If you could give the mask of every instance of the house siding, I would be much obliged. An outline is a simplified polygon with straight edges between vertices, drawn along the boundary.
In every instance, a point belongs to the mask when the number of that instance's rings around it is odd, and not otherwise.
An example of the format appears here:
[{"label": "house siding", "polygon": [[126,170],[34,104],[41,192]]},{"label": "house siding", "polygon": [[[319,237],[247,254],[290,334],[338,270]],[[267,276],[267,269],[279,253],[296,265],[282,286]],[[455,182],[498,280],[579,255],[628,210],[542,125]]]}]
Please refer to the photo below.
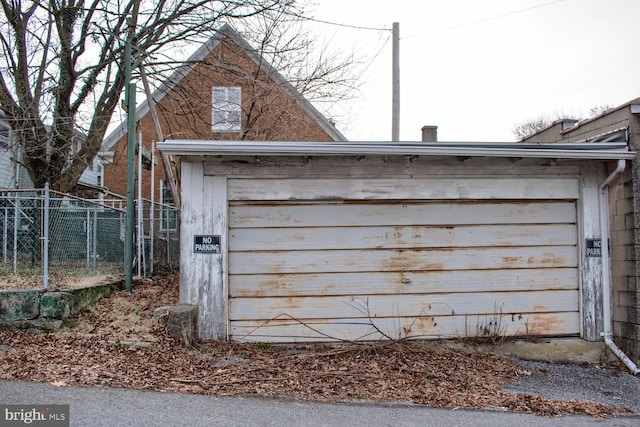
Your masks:
[{"label": "house siding", "polygon": [[0,147],[0,188],[11,188],[15,187],[15,169],[12,152],[9,148]]},{"label": "house siding", "polygon": [[[26,189],[34,187],[28,172],[24,166],[18,166],[17,171],[18,174],[16,178],[16,168],[18,162],[16,158],[17,149],[11,138],[11,132],[6,136],[0,136],[0,188],[17,188]],[[8,120],[0,113],[0,125],[5,128],[10,128]]]}]

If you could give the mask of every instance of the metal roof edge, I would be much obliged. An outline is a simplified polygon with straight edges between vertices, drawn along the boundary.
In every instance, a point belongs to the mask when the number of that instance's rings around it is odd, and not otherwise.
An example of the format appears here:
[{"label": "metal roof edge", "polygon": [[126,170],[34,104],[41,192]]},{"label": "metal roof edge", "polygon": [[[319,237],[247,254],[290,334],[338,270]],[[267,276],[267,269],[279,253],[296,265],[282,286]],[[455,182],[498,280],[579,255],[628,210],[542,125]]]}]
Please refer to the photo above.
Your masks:
[{"label": "metal roof edge", "polygon": [[168,140],[157,144],[158,149],[170,155],[185,156],[266,155],[312,156],[331,155],[409,155],[442,156],[495,157],[544,158],[579,159],[606,160],[629,159],[635,158],[635,153],[628,150],[626,144],[613,143],[591,144],[572,143],[552,144],[490,143],[439,142],[432,144],[415,142],[401,143],[379,142],[351,142],[345,143],[323,142],[282,142],[260,141],[212,141],[190,140]]}]

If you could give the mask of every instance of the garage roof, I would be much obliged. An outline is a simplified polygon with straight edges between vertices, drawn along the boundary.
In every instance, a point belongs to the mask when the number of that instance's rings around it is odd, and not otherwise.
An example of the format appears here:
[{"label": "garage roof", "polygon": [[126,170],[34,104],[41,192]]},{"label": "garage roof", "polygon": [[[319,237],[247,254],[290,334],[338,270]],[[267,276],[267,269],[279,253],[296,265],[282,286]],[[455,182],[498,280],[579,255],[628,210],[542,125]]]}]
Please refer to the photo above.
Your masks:
[{"label": "garage roof", "polygon": [[287,142],[261,141],[218,141],[196,140],[168,140],[157,144],[158,149],[168,154],[182,156],[208,156],[257,155],[280,156],[367,155],[405,155],[438,156],[495,157],[574,159],[611,160],[635,158],[635,152],[630,152],[626,143],[529,143],[507,142],[490,143],[480,142],[440,142],[434,143],[412,142]]}]

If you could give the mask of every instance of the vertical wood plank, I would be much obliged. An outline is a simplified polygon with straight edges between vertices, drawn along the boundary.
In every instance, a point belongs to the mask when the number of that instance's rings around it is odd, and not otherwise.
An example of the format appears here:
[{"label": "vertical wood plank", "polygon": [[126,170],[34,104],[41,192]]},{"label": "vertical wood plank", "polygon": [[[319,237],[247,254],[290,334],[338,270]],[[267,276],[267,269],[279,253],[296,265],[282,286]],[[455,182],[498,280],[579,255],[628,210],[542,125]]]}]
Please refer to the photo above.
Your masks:
[{"label": "vertical wood plank", "polygon": [[[600,334],[602,330],[602,258],[586,256],[586,239],[600,239],[600,232],[598,199],[599,185],[603,178],[602,166],[598,164],[584,164],[582,168],[582,177],[581,194],[578,206],[579,222],[581,226],[579,230],[579,252],[581,288],[581,329],[583,338],[588,341],[597,341],[601,340]],[[607,244],[605,241],[600,243]]]},{"label": "vertical wood plank", "polygon": [[191,304],[199,304],[199,289],[193,285],[198,274],[198,266],[194,264],[196,260],[193,256],[190,238],[196,231],[198,224],[197,216],[203,211],[203,199],[198,195],[204,193],[203,171],[202,165],[196,163],[186,162],[182,162],[181,171],[181,184],[182,198],[180,218],[181,222],[180,227],[180,295],[179,299],[180,303]]},{"label": "vertical wood plank", "polygon": [[205,206],[209,211],[202,226],[205,230],[204,234],[220,235],[220,254],[207,254],[212,262],[211,269],[211,275],[210,316],[202,321],[209,323],[205,326],[210,331],[208,337],[216,339],[226,339],[228,331],[228,317],[227,302],[228,298],[227,279],[227,247],[228,211],[227,188],[227,178],[219,176],[204,176],[206,190],[203,194]]},{"label": "vertical wood plank", "polygon": [[[181,209],[180,303],[198,305],[198,337],[206,339],[215,339],[226,338],[227,327],[225,266],[226,254],[227,200],[226,177],[205,177],[202,163],[182,162],[181,186],[183,194]],[[221,235],[221,254],[204,253],[194,253],[193,240],[195,235]]]}]

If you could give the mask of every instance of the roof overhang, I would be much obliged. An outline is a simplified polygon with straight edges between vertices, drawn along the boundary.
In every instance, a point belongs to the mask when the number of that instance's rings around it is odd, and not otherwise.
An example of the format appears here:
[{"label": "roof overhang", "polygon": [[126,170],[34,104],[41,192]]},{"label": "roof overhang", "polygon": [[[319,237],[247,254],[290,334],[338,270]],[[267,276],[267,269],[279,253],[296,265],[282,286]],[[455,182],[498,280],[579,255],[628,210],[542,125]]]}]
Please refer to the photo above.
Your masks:
[{"label": "roof overhang", "polygon": [[167,154],[185,158],[205,156],[332,156],[383,155],[440,156],[490,157],[607,160],[635,159],[635,152],[629,151],[627,143],[543,143],[539,144],[510,142],[506,143],[448,142],[429,143],[413,142],[303,142],[246,141],[168,140],[157,144],[158,149]]}]

